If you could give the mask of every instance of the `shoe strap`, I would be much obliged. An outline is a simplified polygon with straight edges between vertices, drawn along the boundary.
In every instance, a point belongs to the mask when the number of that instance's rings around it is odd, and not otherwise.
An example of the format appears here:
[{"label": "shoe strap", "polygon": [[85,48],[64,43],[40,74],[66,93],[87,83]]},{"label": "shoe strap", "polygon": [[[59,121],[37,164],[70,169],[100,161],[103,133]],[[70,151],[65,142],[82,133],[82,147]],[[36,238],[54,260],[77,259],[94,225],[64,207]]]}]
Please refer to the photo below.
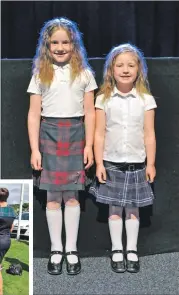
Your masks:
[{"label": "shoe strap", "polygon": [[111,253],[112,255],[116,253],[119,253],[124,254],[124,250],[115,250],[111,251]]},{"label": "shoe strap", "polygon": [[128,250],[127,249],[126,254],[132,253],[138,255],[137,251],[133,250]]},{"label": "shoe strap", "polygon": [[78,251],[70,251],[65,253],[66,257],[68,255],[74,255],[79,256],[79,255]]},{"label": "shoe strap", "polygon": [[64,255],[63,254],[63,252],[61,251],[51,251],[50,256],[50,257],[56,254]]}]

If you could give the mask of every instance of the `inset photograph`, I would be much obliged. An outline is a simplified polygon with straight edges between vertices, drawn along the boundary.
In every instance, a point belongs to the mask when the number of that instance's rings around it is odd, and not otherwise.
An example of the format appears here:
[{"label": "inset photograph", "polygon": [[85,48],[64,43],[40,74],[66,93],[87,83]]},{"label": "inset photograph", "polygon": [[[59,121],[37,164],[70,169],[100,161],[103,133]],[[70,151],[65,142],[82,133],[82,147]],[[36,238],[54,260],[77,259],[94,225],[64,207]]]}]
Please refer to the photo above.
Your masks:
[{"label": "inset photograph", "polygon": [[32,236],[30,222],[30,211],[33,212],[29,206],[33,190],[32,180],[0,180],[0,295],[17,295],[21,294],[25,295],[29,295],[29,242]]}]

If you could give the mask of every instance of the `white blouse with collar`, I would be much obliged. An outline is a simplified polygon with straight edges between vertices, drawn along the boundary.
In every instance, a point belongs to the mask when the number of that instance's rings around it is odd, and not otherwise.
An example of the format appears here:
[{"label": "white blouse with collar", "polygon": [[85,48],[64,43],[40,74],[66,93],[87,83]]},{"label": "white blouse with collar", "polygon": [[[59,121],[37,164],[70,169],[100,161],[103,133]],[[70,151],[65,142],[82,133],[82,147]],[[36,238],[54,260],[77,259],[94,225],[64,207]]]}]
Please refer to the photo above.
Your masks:
[{"label": "white blouse with collar", "polygon": [[70,79],[70,65],[68,64],[64,66],[53,65],[54,71],[54,78],[49,88],[41,84],[40,80],[34,75],[33,75],[27,90],[28,93],[42,95],[42,110],[41,115],[48,117],[76,117],[84,115],[84,94],[97,88],[95,80],[91,71],[87,69],[78,77],[75,80],[72,85]]},{"label": "white blouse with collar", "polygon": [[153,109],[157,107],[154,97],[150,95],[144,94],[144,99],[137,93],[134,87],[129,93],[125,94],[118,91],[116,87],[112,93],[110,98],[103,101],[103,94],[98,96],[96,100],[95,107],[104,110],[106,115],[106,121],[105,140],[103,158],[105,160],[115,162],[141,163],[145,161],[146,155],[144,143],[144,112]]}]

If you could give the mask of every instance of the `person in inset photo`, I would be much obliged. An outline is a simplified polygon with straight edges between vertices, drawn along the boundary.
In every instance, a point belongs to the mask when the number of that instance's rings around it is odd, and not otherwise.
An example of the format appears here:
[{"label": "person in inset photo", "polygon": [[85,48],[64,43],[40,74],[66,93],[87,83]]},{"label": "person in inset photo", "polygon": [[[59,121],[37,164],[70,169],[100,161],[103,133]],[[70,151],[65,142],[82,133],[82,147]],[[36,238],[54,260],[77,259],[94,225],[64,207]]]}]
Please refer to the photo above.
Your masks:
[{"label": "person in inset photo", "polygon": [[0,295],[3,295],[3,280],[1,270],[2,272],[2,262],[5,255],[9,249],[11,245],[11,232],[13,229],[13,222],[15,218],[15,214],[14,209],[7,204],[7,199],[9,195],[9,190],[6,188],[0,188]]}]

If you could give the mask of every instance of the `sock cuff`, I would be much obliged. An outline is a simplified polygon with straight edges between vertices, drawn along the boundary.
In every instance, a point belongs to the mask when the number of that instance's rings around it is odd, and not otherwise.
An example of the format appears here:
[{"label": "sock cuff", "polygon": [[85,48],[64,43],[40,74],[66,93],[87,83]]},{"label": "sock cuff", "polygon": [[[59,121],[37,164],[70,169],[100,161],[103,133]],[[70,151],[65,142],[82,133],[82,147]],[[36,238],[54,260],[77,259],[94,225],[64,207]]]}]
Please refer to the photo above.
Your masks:
[{"label": "sock cuff", "polygon": [[111,223],[118,223],[116,222],[121,223],[123,224],[123,219],[122,218],[116,219],[112,219],[108,218],[108,222]]},{"label": "sock cuff", "polygon": [[135,219],[127,219],[125,220],[125,224],[126,224],[130,223],[128,224],[133,223],[139,224],[140,223],[138,219],[137,218]]},{"label": "sock cuff", "polygon": [[54,211],[52,212],[57,211],[61,211],[61,206],[58,208],[51,209],[46,207],[46,211]]},{"label": "sock cuff", "polygon": [[80,204],[74,205],[69,205],[65,204],[65,208],[75,208],[75,209],[80,207]]}]

